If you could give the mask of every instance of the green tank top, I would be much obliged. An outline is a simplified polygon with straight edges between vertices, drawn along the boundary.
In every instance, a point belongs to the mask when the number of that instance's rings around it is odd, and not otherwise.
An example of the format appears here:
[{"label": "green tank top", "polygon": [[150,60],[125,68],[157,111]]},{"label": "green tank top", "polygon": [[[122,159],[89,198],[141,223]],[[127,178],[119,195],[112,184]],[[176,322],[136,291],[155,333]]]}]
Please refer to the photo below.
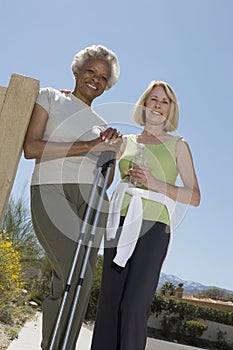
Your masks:
[{"label": "green tank top", "polygon": [[[175,150],[176,142],[182,137],[176,136],[161,144],[145,144],[145,148],[144,152],[145,158],[145,165],[150,169],[153,176],[162,181],[175,185],[178,174],[178,167],[177,169]],[[129,177],[128,172],[137,149],[137,135],[129,135],[127,138],[126,148],[119,161],[119,168],[122,181],[129,181]],[[143,219],[162,222],[169,225],[169,217],[168,212],[165,206],[157,202],[150,200],[142,199],[143,209]],[[126,215],[131,196],[129,194],[125,194],[123,201],[121,212],[122,217]],[[141,188],[148,189],[143,187]]]}]

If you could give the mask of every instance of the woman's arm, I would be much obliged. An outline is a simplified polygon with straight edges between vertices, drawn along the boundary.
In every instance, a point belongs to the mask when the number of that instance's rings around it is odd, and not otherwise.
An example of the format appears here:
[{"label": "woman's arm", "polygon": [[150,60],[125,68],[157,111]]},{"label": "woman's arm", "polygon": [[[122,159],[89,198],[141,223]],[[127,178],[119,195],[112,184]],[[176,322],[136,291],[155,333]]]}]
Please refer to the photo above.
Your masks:
[{"label": "woman's arm", "polygon": [[172,185],[157,179],[153,176],[148,168],[143,166],[134,168],[129,170],[129,173],[132,178],[132,180],[136,180],[140,182],[149,189],[153,190],[157,192],[162,193],[166,195],[174,200],[182,203],[191,205],[198,206],[200,202],[200,192],[198,183],[194,167],[192,156],[187,142],[181,139],[177,141],[176,148],[176,155],[177,165],[180,176],[183,183],[183,186]]},{"label": "woman's arm", "polygon": [[200,204],[200,197],[201,199],[200,191],[196,174],[194,167],[192,155],[188,144],[185,140],[181,139],[176,143],[176,148],[177,164],[180,176],[183,183],[183,187],[178,187],[178,192],[177,201],[195,206],[197,206]]},{"label": "woman's arm", "polygon": [[24,152],[25,158],[30,159],[41,159],[43,155],[43,159],[50,159],[77,155],[82,153],[93,152],[100,152],[108,150],[119,151],[119,134],[116,129],[109,128],[105,131],[101,133],[101,136],[93,140],[82,142],[49,142],[42,140],[44,132],[48,118],[48,113],[43,107],[36,103],[34,108],[26,135],[24,143]]}]

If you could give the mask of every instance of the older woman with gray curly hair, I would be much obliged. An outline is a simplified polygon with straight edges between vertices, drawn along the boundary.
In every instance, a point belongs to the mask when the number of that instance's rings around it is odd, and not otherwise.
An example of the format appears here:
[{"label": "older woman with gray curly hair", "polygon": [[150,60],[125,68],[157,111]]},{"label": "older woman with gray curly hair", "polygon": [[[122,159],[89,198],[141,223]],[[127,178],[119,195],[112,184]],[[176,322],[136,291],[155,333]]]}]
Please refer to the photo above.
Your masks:
[{"label": "older woman with gray curly hair", "polygon": [[[35,159],[35,166],[31,182],[31,209],[34,228],[38,239],[45,251],[52,268],[52,278],[51,293],[43,303],[43,329],[42,350],[49,349],[57,314],[70,269],[80,233],[80,229],[88,203],[93,182],[95,178],[97,160],[101,152],[109,150],[118,151],[122,138],[120,132],[107,126],[106,122],[90,108],[94,99],[103,94],[105,90],[110,89],[118,80],[120,68],[117,57],[114,52],[101,45],[94,45],[83,50],[76,54],[72,63],[72,68],[75,79],[75,87],[73,91],[64,93],[51,87],[41,88],[30,121],[24,144],[24,154],[27,159]],[[90,294],[98,249],[106,222],[108,207],[106,198],[106,206],[100,216],[97,238],[91,252],[79,301],[67,346],[69,350],[74,350],[79,332],[86,312]],[[53,350],[60,350],[67,326],[71,306],[75,291],[75,286],[71,285],[68,298],[59,326],[58,334]],[[74,279],[78,280],[81,267],[81,259],[85,254],[86,246],[82,245],[80,255],[74,274]]]}]

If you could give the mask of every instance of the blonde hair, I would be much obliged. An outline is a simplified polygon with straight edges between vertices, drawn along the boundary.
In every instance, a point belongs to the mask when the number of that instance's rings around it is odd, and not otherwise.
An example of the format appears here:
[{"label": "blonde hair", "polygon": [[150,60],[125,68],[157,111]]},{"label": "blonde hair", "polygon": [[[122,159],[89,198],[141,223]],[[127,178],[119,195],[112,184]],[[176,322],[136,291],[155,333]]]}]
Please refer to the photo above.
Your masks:
[{"label": "blonde hair", "polygon": [[117,81],[119,77],[120,72],[120,68],[117,56],[114,52],[101,45],[93,45],[89,47],[87,47],[80,51],[75,55],[72,63],[71,66],[74,75],[76,75],[77,74],[79,70],[88,59],[92,58],[96,58],[105,60],[109,65],[111,69],[111,73],[106,86],[106,90],[110,89]]},{"label": "blonde hair", "polygon": [[145,108],[146,110],[145,103],[147,98],[151,92],[156,86],[160,86],[163,87],[169,99],[170,99],[171,105],[170,111],[165,123],[164,126],[163,130],[169,132],[174,131],[176,130],[178,126],[179,116],[179,107],[177,98],[175,93],[172,87],[167,83],[163,81],[152,81],[144,92],[136,103],[133,113],[132,118],[135,122],[142,126],[145,125]]}]

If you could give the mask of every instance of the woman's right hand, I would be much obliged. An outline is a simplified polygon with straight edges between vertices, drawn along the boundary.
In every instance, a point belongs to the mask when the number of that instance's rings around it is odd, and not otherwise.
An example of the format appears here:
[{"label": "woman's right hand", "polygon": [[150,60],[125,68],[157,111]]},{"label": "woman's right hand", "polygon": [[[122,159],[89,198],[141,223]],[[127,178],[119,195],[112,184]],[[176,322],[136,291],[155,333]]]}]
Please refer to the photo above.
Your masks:
[{"label": "woman's right hand", "polygon": [[110,127],[103,131],[101,131],[100,136],[103,142],[108,143],[111,145],[118,142],[120,138],[121,139],[122,139],[122,135],[121,132],[114,128],[112,128]]},{"label": "woman's right hand", "polygon": [[110,127],[104,131],[103,130],[100,134],[100,137],[95,140],[94,142],[94,146],[93,151],[96,152],[100,152],[110,150],[116,152],[116,154],[120,150],[123,140],[121,132],[116,129],[114,129]]}]

